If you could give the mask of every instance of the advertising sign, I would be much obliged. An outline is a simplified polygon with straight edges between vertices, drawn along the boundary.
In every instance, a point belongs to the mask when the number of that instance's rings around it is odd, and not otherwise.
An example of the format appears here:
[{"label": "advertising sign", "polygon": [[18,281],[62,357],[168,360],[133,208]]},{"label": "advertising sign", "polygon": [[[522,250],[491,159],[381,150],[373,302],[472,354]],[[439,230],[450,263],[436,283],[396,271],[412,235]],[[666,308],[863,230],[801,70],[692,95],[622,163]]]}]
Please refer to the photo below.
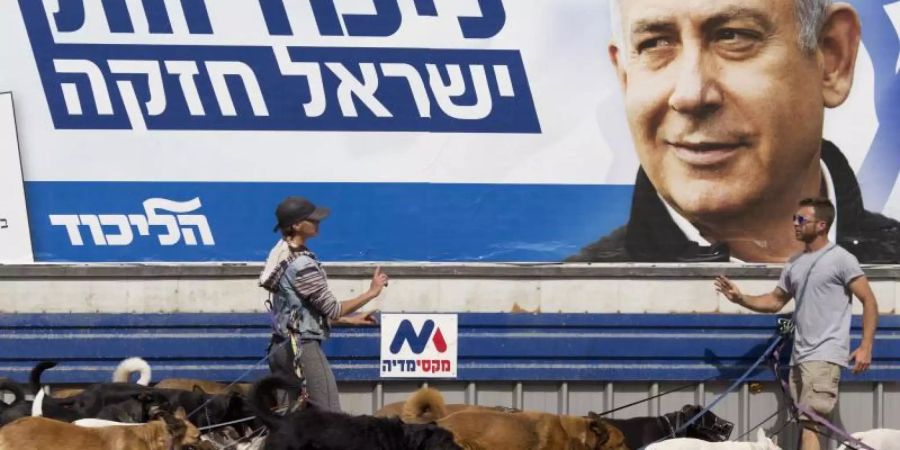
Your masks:
[{"label": "advertising sign", "polygon": [[[5,14],[0,15],[0,89],[16,93],[26,193],[36,260],[43,261],[262,261],[273,242],[274,208],[283,197],[299,194],[333,210],[311,247],[329,261],[598,262],[784,261],[793,250],[790,211],[802,196],[825,195],[838,205],[834,238],[865,262],[900,263],[891,235],[900,217],[900,125],[900,0],[854,0],[855,13],[818,18],[849,48],[829,77],[817,66],[795,26],[794,0],[724,0],[716,8],[734,6],[750,15],[720,25],[699,44],[688,39],[720,10],[686,15],[693,3],[643,0],[612,8],[608,0],[414,0],[303,0],[0,0]],[[635,35],[634,23],[646,23],[652,10],[671,34]],[[853,44],[853,27],[831,26],[849,17],[861,20],[861,45]]]},{"label": "advertising sign", "polygon": [[381,314],[381,362],[380,377],[385,378],[453,378],[457,377],[458,331],[457,314]]}]

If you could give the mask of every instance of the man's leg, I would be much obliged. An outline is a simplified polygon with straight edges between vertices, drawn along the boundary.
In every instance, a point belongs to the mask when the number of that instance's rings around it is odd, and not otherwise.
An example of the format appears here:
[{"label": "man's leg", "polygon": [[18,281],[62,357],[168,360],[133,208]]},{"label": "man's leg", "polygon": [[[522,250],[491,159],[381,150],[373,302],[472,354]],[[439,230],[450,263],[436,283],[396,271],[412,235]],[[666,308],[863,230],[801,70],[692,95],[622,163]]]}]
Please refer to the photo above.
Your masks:
[{"label": "man's leg", "polygon": [[[791,394],[800,403],[808,407],[818,414],[825,418],[829,418],[837,402],[838,388],[840,376],[840,367],[833,363],[822,361],[811,361],[792,367],[790,375],[790,382]],[[801,415],[800,419],[803,426],[801,437],[802,443],[802,450],[822,450],[824,441],[821,435],[817,433],[818,427],[807,416]]]},{"label": "man's leg", "polygon": [[812,427],[815,427],[815,424],[808,422],[803,422],[804,426],[801,439],[802,441],[802,450],[820,450],[825,447],[822,442],[821,437]]},{"label": "man's leg", "polygon": [[[297,386],[302,386],[302,380],[298,377],[294,364],[294,353],[290,346],[290,341],[284,340],[270,344],[268,362],[271,373],[276,376],[289,380]],[[278,391],[277,407],[285,407],[289,406],[296,400],[295,396],[283,391]]]},{"label": "man's leg", "polygon": [[301,362],[307,381],[307,386],[309,394],[309,401],[317,407],[335,412],[341,412],[338,389],[335,378],[319,341],[307,341],[302,344]]}]

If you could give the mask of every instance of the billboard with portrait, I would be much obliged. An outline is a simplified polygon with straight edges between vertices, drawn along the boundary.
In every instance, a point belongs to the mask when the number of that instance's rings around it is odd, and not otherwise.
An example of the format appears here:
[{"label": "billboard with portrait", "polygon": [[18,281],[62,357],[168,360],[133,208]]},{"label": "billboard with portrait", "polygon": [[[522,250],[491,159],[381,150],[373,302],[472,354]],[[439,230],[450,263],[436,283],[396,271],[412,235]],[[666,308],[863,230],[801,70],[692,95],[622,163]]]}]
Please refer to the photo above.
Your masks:
[{"label": "billboard with portrait", "polygon": [[[816,128],[817,119],[800,115],[781,95],[815,83],[772,87],[785,73],[760,71],[755,62],[690,54],[682,32],[642,41],[641,53],[677,43],[685,50],[677,60],[629,78],[610,61],[609,45],[615,30],[623,32],[621,55],[637,55],[638,49],[623,45],[635,32],[628,8],[615,15],[606,0],[539,0],[519,3],[501,0],[300,0],[0,0],[0,91],[14,92],[32,244],[37,261],[262,261],[276,239],[274,208],[283,197],[299,194],[333,210],[312,246],[327,261],[518,261],[769,261],[783,257],[782,235],[790,234],[790,212],[785,213],[781,237],[768,239],[753,220],[763,204],[797,196],[819,182],[796,183],[822,168],[818,189],[838,202],[836,240],[857,246],[864,262],[897,262],[896,247],[882,239],[900,216],[898,136],[900,115],[900,1],[852,1],[864,25],[847,100],[825,113],[823,159],[801,174],[795,165],[770,162],[760,174],[749,165],[730,171],[715,166],[751,154],[771,125],[770,142],[789,142],[794,130]],[[776,183],[790,190],[745,196],[757,209],[744,211],[737,193],[726,210],[690,208],[684,195],[656,189],[665,175],[638,169],[651,150],[632,130],[671,130],[658,141],[674,145],[689,161],[740,185]],[[736,17],[702,39],[763,42],[746,18]],[[666,112],[676,123],[652,114],[652,94],[669,109],[676,97],[685,102]],[[776,7],[765,19],[780,30],[791,24]],[[675,184],[703,198],[698,176]],[[703,105],[690,105],[691,84],[698,79]],[[709,184],[710,192],[726,196],[731,188]],[[755,3],[735,0],[742,12],[750,13]],[[643,84],[637,96],[626,78]],[[656,20],[673,12],[658,10]]]}]

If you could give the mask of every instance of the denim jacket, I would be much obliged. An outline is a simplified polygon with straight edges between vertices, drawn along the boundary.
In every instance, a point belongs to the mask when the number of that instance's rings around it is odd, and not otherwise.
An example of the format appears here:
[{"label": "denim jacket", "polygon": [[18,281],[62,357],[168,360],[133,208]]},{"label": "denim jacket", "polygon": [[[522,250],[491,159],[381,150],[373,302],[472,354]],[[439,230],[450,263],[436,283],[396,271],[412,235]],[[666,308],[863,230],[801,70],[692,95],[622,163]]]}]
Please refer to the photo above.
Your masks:
[{"label": "denim jacket", "polygon": [[273,249],[267,261],[266,267],[260,277],[260,285],[271,292],[271,313],[273,317],[273,333],[285,338],[293,334],[298,334],[301,340],[325,340],[330,332],[330,321],[340,317],[341,307],[328,287],[326,274],[315,254],[304,247],[291,249],[284,241],[280,241]]}]

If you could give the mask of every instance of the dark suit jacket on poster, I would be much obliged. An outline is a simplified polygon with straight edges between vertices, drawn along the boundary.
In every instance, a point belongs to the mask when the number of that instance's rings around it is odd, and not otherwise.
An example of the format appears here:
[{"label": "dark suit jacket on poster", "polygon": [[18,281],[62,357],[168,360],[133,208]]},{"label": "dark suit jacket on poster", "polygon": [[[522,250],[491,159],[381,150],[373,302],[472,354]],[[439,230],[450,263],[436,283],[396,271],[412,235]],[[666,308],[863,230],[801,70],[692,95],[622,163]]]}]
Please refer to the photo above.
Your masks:
[{"label": "dark suit jacket on poster", "polygon": [[[728,245],[721,243],[706,247],[688,239],[674,221],[642,168],[637,173],[629,222],[599,240],[582,248],[578,254],[568,257],[566,262],[728,262],[730,257]],[[841,151],[831,142],[823,141],[821,156],[831,175],[835,190],[837,214],[837,243],[855,255],[861,263],[900,263],[900,222],[864,209],[859,185],[853,172]]]}]

